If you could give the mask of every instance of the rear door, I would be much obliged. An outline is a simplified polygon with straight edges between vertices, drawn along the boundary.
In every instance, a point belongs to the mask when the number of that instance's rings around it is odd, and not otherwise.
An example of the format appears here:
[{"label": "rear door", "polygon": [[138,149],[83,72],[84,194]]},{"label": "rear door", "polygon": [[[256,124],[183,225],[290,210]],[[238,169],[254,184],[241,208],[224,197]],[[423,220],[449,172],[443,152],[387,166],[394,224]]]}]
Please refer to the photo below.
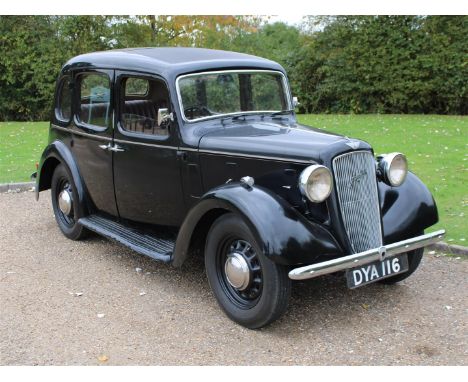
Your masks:
[{"label": "rear door", "polygon": [[83,70],[75,73],[74,78],[74,112],[71,149],[78,164],[79,169],[92,202],[97,209],[114,216],[118,216],[114,192],[112,166],[112,153],[107,149],[108,145],[112,145],[113,135],[113,92],[114,70]]},{"label": "rear door", "polygon": [[167,118],[164,123],[158,123],[158,111],[161,116],[172,112],[168,87],[162,79],[154,76],[116,70],[116,83],[115,87],[117,96],[115,121],[114,142],[116,149],[113,160],[115,193],[119,214],[121,218],[141,223],[176,226],[180,224],[185,215],[185,208],[181,184],[180,167],[178,152],[178,132],[176,123]]}]

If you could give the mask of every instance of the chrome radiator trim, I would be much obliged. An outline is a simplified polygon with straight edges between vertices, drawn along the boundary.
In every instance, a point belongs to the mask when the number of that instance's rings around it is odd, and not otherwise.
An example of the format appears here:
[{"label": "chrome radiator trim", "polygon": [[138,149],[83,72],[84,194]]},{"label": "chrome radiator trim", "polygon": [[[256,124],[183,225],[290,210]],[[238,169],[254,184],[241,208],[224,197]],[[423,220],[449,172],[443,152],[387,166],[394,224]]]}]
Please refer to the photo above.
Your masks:
[{"label": "chrome radiator trim", "polygon": [[371,152],[367,151],[354,151],[333,158],[333,173],[340,212],[344,227],[354,253],[358,253],[373,248],[379,247],[383,244],[382,237],[382,229],[378,193],[375,161]]}]

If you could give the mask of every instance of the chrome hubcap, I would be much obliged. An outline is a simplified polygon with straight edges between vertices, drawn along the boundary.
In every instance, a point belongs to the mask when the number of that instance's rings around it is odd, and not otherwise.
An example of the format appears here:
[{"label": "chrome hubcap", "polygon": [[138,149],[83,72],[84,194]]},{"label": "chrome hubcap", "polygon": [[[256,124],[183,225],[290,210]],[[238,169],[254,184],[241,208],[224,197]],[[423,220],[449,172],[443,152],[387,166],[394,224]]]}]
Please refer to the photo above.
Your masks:
[{"label": "chrome hubcap", "polygon": [[225,272],[227,280],[231,286],[240,291],[244,290],[248,287],[250,283],[251,273],[247,262],[245,258],[240,253],[235,252],[228,254],[225,264]]},{"label": "chrome hubcap", "polygon": [[72,200],[70,192],[68,190],[64,189],[60,193],[58,197],[58,202],[59,208],[63,214],[67,215],[67,216],[71,214],[72,208]]}]

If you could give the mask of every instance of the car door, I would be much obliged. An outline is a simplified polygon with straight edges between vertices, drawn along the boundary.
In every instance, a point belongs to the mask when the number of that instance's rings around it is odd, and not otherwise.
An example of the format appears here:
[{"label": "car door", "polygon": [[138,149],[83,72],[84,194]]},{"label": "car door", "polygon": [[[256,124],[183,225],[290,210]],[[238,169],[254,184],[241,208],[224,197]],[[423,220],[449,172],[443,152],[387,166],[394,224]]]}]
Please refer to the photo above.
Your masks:
[{"label": "car door", "polygon": [[158,112],[160,118],[170,113],[172,108],[167,84],[159,77],[122,71],[116,71],[116,108],[114,140],[116,150],[113,154],[114,184],[117,204],[120,217],[134,222],[176,226],[181,223],[185,214],[184,200],[181,185],[180,166],[178,154],[178,131],[175,124],[167,115],[164,122],[158,121]]},{"label": "car door", "polygon": [[72,130],[73,138],[71,144],[71,149],[77,162],[80,172],[92,203],[97,210],[114,216],[118,216],[114,192],[112,164],[112,153],[107,148],[112,145],[113,135],[113,107],[112,109],[114,70],[81,70],[74,73],[74,114]]}]

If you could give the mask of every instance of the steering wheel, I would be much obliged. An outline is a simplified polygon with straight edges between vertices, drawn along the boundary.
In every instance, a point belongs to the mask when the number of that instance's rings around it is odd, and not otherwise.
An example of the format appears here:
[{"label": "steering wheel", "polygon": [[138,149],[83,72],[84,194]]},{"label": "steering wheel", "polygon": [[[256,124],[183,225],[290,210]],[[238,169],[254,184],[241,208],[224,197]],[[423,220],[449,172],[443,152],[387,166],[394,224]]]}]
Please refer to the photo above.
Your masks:
[{"label": "steering wheel", "polygon": [[198,105],[190,107],[184,109],[184,113],[187,117],[188,114],[190,119],[194,119],[196,115],[196,117],[200,117],[209,116],[213,114],[206,106],[202,105]]}]

